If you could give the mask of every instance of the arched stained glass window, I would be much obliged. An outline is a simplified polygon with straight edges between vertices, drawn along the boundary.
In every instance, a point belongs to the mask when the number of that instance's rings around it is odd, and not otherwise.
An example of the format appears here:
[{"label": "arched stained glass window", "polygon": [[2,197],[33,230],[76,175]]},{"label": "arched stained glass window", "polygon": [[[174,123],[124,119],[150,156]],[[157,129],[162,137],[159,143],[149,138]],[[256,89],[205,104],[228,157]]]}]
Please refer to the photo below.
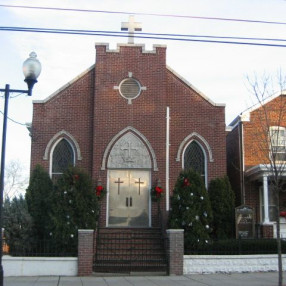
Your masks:
[{"label": "arched stained glass window", "polygon": [[64,173],[67,168],[74,165],[74,151],[72,147],[68,141],[64,139],[60,140],[53,150],[52,159],[52,178],[54,179],[60,175]]},{"label": "arched stained glass window", "polygon": [[184,154],[184,169],[189,169],[191,168],[197,172],[201,175],[204,182],[205,182],[205,156],[203,151],[201,147],[196,141],[192,141],[188,146],[185,151]]}]

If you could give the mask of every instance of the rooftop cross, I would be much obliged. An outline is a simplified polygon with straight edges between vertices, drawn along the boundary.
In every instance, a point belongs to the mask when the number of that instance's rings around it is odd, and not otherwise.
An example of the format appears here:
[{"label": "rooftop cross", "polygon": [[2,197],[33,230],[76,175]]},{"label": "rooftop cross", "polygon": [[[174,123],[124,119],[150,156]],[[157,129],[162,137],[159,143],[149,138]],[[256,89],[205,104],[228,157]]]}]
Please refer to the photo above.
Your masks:
[{"label": "rooftop cross", "polygon": [[129,32],[128,37],[128,44],[134,44],[134,32],[137,31],[142,31],[142,24],[140,22],[136,22],[134,21],[134,17],[135,16],[131,15],[129,17],[129,22],[122,22],[121,25],[121,30],[123,31],[127,31]]}]

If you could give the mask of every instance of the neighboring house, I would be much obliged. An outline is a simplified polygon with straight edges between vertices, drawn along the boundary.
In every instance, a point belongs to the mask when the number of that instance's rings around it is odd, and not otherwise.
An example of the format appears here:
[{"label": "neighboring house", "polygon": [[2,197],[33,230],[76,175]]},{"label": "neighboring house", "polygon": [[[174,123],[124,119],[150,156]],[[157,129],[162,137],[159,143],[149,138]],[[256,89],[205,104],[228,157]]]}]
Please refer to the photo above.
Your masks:
[{"label": "neighboring house", "polygon": [[[247,205],[254,208],[256,227],[256,235],[259,237],[276,237],[276,232],[275,221],[277,217],[276,214],[276,203],[271,170],[270,157],[280,171],[281,179],[286,181],[286,170],[281,169],[285,166],[286,160],[286,148],[285,144],[286,136],[286,93],[283,92],[272,96],[263,101],[263,104],[258,104],[242,113],[230,124],[227,136],[227,171],[233,188],[236,194],[236,205]],[[279,207],[280,211],[286,211],[286,193],[281,192],[279,199],[280,203]],[[282,237],[286,237],[286,222],[285,217],[280,217]],[[286,189],[283,184],[283,189]],[[267,120],[265,115],[267,113]]]},{"label": "neighboring house", "polygon": [[116,50],[110,50],[107,44],[96,44],[96,64],[44,100],[33,101],[33,120],[31,128],[32,143],[31,152],[31,169],[40,163],[50,174],[53,179],[64,172],[68,165],[76,165],[86,170],[91,176],[95,184],[100,179],[108,191],[102,202],[100,226],[113,227],[150,227],[158,225],[157,204],[151,201],[150,189],[160,181],[164,191],[164,198],[161,202],[161,210],[168,214],[170,198],[177,178],[182,168],[193,168],[199,172],[207,187],[209,180],[226,175],[225,104],[217,104],[196,89],[189,83],[166,65],[166,46],[154,46],[153,50],[146,51],[144,45],[130,44],[119,44]]}]

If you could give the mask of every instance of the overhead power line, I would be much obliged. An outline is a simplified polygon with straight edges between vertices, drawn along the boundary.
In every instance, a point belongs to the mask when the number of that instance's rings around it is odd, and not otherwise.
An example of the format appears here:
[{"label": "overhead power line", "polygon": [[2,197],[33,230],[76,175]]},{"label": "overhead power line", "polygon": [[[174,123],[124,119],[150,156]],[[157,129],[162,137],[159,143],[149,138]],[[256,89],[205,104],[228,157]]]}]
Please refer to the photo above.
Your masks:
[{"label": "overhead power line", "polygon": [[[22,126],[26,126],[26,124],[19,122],[9,117],[7,117],[8,119],[9,120],[14,123]],[[3,116],[5,114],[0,110],[0,112]]]},{"label": "overhead power line", "polygon": [[[210,43],[230,44],[241,45],[263,46],[272,47],[286,47],[285,43],[286,39],[264,38],[237,37],[218,36],[202,35],[193,35],[171,34],[144,33],[134,33],[134,37],[138,38],[151,39],[183,41]],[[0,31],[28,32],[37,33],[44,33],[61,34],[76,35],[95,36],[118,37],[129,37],[128,33],[124,32],[105,31],[83,30],[57,29],[40,28],[18,27],[6,27],[0,26]],[[275,43],[266,43],[268,42],[277,42]]]},{"label": "overhead power line", "polygon": [[168,17],[179,18],[196,19],[201,20],[207,20],[226,21],[241,22],[261,24],[269,24],[282,25],[286,25],[286,22],[274,21],[257,20],[249,19],[229,18],[219,17],[210,17],[202,16],[184,15],[168,14],[152,13],[147,13],[127,11],[115,11],[103,10],[81,9],[51,7],[29,6],[13,5],[9,5],[1,4],[0,7],[13,8],[29,9],[48,10],[68,12],[75,12],[94,13],[117,14],[130,15],[130,14],[134,15],[147,16]]}]

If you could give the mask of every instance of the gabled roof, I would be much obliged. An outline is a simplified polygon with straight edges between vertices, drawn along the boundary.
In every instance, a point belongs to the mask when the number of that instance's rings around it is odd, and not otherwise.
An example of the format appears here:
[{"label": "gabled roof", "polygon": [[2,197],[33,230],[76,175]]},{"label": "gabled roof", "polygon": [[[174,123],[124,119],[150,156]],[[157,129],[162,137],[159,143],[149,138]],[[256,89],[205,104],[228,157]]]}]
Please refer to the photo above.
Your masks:
[{"label": "gabled roof", "polygon": [[95,64],[93,64],[93,65],[80,74],[76,77],[66,84],[64,85],[53,93],[46,98],[42,100],[33,100],[33,103],[45,103],[52,99],[54,97],[59,93],[64,90],[68,87],[70,86],[78,80],[84,76],[89,72],[95,67]]},{"label": "gabled roof", "polygon": [[171,72],[172,74],[178,78],[185,84],[190,88],[194,90],[197,93],[203,98],[207,101],[214,106],[220,106],[224,107],[227,105],[220,103],[216,103],[214,102],[204,94],[196,88],[184,78],[176,72],[171,68],[168,66],[167,65],[167,70]]},{"label": "gabled roof", "polygon": [[250,113],[256,110],[262,106],[270,102],[276,98],[282,95],[286,95],[286,90],[282,90],[281,92],[277,92],[270,96],[265,98],[262,102],[258,102],[238,115],[229,125],[229,127],[233,129],[239,122],[250,121]]},{"label": "gabled roof", "polygon": [[[33,103],[45,103],[49,101],[58,94],[70,86],[75,82],[84,76],[89,72],[95,67],[95,64],[93,64],[93,65],[84,71],[76,77],[50,95],[46,98],[42,100],[33,100]],[[180,75],[171,68],[168,66],[166,66],[167,70],[173,74],[173,75],[179,79],[190,88],[200,95],[200,96],[212,105],[214,106],[218,106],[225,107],[226,105],[222,103],[216,103],[214,102],[208,97],[203,93],[193,86],[193,85]]]}]

